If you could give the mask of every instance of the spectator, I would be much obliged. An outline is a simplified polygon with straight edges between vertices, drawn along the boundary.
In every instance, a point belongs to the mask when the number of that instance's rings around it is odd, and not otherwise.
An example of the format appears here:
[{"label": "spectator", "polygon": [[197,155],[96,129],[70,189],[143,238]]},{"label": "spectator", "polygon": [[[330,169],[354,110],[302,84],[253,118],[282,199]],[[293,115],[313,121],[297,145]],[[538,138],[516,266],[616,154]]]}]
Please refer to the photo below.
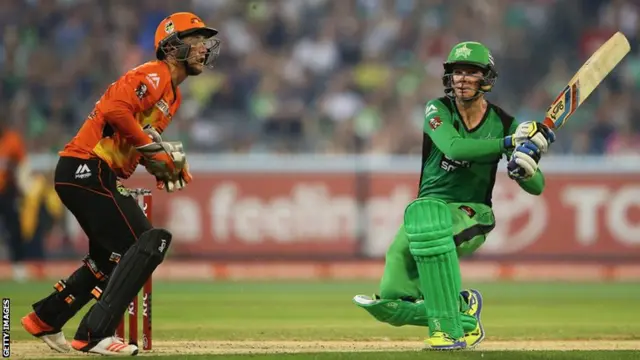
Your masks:
[{"label": "spectator", "polygon": [[[61,140],[75,132],[101,92],[125,70],[152,57],[151,39],[157,22],[167,14],[179,10],[210,14],[206,21],[219,29],[223,44],[218,71],[188,83],[184,93],[184,105],[177,117],[183,120],[170,134],[188,143],[191,151],[239,152],[254,151],[277,153],[285,151],[420,153],[412,134],[420,136],[421,108],[426,99],[443,95],[441,83],[442,62],[453,42],[477,39],[492,48],[500,77],[489,99],[502,105],[520,121],[539,119],[550,101],[590,53],[619,28],[633,41],[637,39],[640,17],[640,3],[632,0],[591,0],[586,2],[489,0],[480,3],[461,0],[368,0],[346,1],[314,0],[188,0],[177,2],[169,0],[76,0],[52,1],[6,0],[0,2],[0,101],[7,104],[10,119],[16,119],[30,152],[58,152]],[[637,103],[618,94],[636,94],[640,88],[640,56],[634,49],[617,76],[603,84],[567,128],[552,151],[603,154],[619,151],[640,129],[623,125],[640,113]],[[616,102],[612,113],[601,104]],[[607,114],[591,119],[590,113]],[[234,139],[242,138],[241,147]]]}]

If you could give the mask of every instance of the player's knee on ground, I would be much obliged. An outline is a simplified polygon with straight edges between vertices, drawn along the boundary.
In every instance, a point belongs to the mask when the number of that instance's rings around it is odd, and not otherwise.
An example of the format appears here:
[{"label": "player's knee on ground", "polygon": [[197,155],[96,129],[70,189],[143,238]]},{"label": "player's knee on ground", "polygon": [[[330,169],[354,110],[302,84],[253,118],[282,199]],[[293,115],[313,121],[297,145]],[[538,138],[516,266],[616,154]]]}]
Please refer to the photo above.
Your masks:
[{"label": "player's knee on ground", "polygon": [[353,301],[372,315],[376,319],[381,322],[387,323],[393,326],[415,325],[416,326],[428,326],[425,310],[421,302],[398,300],[373,299],[363,296],[356,296]]},{"label": "player's knee on ground", "polygon": [[47,297],[33,304],[33,308],[39,318],[47,324],[55,329],[62,328],[66,322],[70,319],[96,295],[93,294],[96,287],[103,288],[107,284],[108,275],[116,264],[114,263],[101,267],[90,256],[86,256],[83,260],[83,265],[79,268],[66,279],[58,281],[54,286],[55,291]]},{"label": "player's knee on ground", "polygon": [[411,254],[415,257],[428,257],[443,254],[456,249],[453,240],[452,219],[450,211],[445,202],[437,199],[424,198],[413,201],[405,210],[404,221],[405,231],[409,241],[409,246]]}]

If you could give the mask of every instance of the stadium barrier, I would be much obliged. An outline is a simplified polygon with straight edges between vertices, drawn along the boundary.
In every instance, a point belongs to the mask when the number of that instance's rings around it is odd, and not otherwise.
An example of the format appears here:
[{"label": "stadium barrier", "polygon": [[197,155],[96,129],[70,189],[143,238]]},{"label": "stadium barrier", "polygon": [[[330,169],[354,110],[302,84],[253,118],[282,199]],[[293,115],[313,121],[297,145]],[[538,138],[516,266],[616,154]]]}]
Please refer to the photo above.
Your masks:
[{"label": "stadium barrier", "polygon": [[[195,156],[189,158],[195,181],[183,191],[171,194],[154,192],[154,224],[168,228],[175,234],[168,264],[159,276],[170,278],[183,271],[169,264],[182,264],[187,269],[197,267],[202,270],[183,273],[213,279],[270,276],[279,277],[279,273],[305,277],[346,277],[357,268],[361,277],[378,276],[383,256],[402,219],[403,209],[416,193],[421,159],[414,157],[357,156],[267,156]],[[481,250],[465,263],[469,272],[490,278],[542,277],[554,277],[556,272],[570,273],[573,278],[621,279],[634,278],[640,273],[634,264],[640,263],[640,164],[625,158],[547,157],[540,163],[546,178],[546,188],[542,196],[533,196],[521,191],[516,183],[507,178],[502,167],[496,182],[493,199],[496,218],[496,227]],[[87,245],[84,236],[74,220],[70,220],[71,240],[75,254],[85,253]],[[154,180],[143,174],[137,174],[126,182],[127,187],[150,187]],[[47,251],[54,252],[63,241],[57,231],[46,240]],[[56,160],[33,157],[34,169],[49,170]]]}]

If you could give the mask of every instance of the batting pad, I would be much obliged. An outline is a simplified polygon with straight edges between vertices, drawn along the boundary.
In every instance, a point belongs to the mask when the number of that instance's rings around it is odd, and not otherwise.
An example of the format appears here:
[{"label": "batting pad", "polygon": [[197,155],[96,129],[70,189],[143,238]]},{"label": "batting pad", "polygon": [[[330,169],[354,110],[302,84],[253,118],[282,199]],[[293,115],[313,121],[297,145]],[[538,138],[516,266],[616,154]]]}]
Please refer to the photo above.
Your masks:
[{"label": "batting pad", "polygon": [[143,233],[135,244],[130,247],[120,261],[113,272],[105,290],[97,302],[86,315],[86,328],[95,337],[111,336],[115,331],[121,317],[131,300],[136,296],[158,265],[162,263],[171,242],[172,237],[171,233],[163,229],[152,229]]},{"label": "batting pad", "polygon": [[441,331],[456,339],[463,337],[464,333],[460,316],[459,294],[461,289],[461,279],[458,259],[453,238],[452,221],[451,213],[445,202],[435,199],[424,198],[415,200],[406,208],[404,216],[404,224],[409,243],[410,251],[416,262],[418,270],[421,290],[424,295],[424,302],[429,325],[430,336],[436,331]]}]

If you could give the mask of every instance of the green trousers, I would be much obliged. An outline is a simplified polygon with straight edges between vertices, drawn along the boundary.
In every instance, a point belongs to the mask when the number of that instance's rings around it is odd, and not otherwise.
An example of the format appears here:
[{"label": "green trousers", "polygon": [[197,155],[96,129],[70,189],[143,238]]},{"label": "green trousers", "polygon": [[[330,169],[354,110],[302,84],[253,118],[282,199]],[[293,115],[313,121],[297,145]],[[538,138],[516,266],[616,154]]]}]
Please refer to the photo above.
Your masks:
[{"label": "green trousers", "polygon": [[[409,250],[409,243],[404,230],[404,226],[401,226],[396,235],[386,254],[384,272],[380,284],[380,298],[385,299],[398,299],[406,297],[417,299],[423,298],[420,290],[418,272],[415,261]],[[469,203],[449,203],[448,206],[452,212],[454,240],[456,245],[458,257],[470,255],[478,249],[485,241],[486,237],[495,225],[495,219],[492,209],[485,204]]]}]

